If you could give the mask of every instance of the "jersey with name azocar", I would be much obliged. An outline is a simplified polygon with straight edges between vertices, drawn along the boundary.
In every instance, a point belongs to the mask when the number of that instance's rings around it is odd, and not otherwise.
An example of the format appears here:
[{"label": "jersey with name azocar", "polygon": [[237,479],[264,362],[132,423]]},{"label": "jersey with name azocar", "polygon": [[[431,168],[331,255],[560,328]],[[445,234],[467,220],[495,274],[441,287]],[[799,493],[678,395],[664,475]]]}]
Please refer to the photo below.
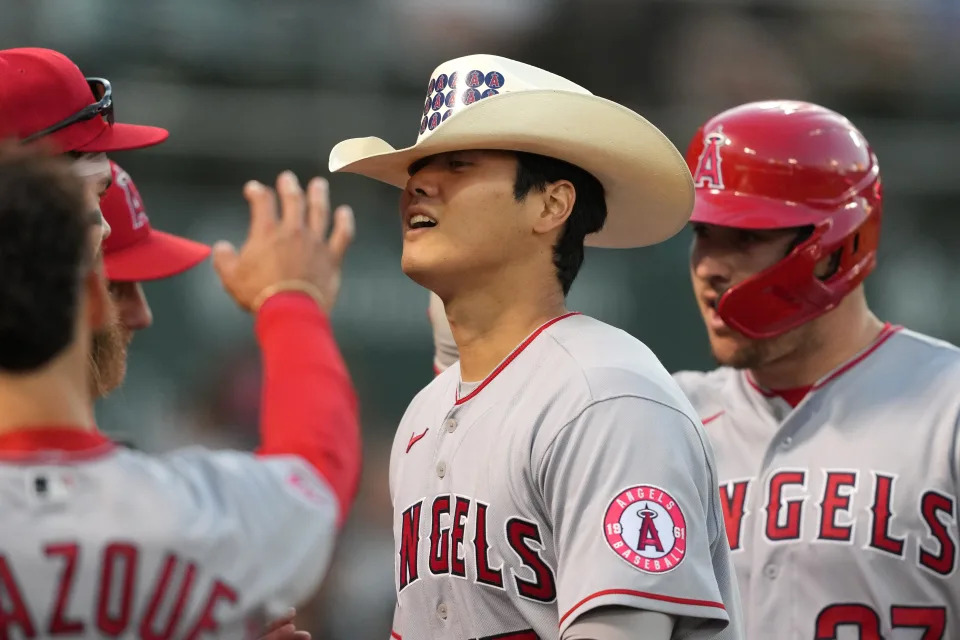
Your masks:
[{"label": "jersey with name azocar", "polygon": [[352,499],[360,465],[355,393],[325,314],[312,299],[300,293],[284,292],[269,298],[257,315],[256,325],[265,367],[259,453],[188,448],[156,456],[117,446],[100,432],[78,425],[29,426],[0,435],[0,640],[39,638],[136,638],[141,640],[257,637],[266,617],[275,617],[309,597],[317,588],[330,558],[338,527]]},{"label": "jersey with name azocar", "polygon": [[309,464],[297,456],[257,457],[249,453],[187,449],[157,458],[116,446],[98,433],[45,429],[33,435],[34,453],[24,453],[23,443],[0,437],[0,542],[0,637],[12,640],[31,638],[140,638],[145,639],[248,638],[248,620],[309,597],[329,559],[336,531],[337,505],[333,492]]}]

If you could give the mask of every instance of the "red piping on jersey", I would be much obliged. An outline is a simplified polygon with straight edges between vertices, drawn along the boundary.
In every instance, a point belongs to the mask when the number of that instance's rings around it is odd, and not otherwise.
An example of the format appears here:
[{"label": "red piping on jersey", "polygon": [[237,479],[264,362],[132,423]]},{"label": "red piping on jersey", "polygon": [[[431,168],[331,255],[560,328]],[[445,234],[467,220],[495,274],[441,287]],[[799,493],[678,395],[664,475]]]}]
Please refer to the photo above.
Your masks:
[{"label": "red piping on jersey", "polygon": [[589,601],[596,598],[608,595],[626,595],[667,602],[684,605],[717,608],[725,611],[725,606],[718,602],[683,598],[626,589],[610,589],[597,592],[581,600],[567,611],[559,620],[560,625],[576,610]]},{"label": "red piping on jersey", "polygon": [[78,426],[36,427],[20,429],[0,435],[0,460],[6,463],[33,464],[42,462],[49,463],[87,461],[111,453],[115,450],[115,444],[101,432]]},{"label": "red piping on jersey", "polygon": [[725,410],[722,410],[717,413],[701,420],[703,426],[705,426],[725,414]]},{"label": "red piping on jersey", "polygon": [[412,432],[410,439],[406,448],[405,453],[408,453],[412,447],[424,437],[429,430],[429,427],[420,434],[413,434]]},{"label": "red piping on jersey", "polygon": [[481,384],[465,397],[456,399],[455,405],[463,404],[475,396],[496,377],[526,348],[544,331],[551,326],[561,320],[580,314],[579,312],[571,312],[552,319],[542,325],[522,342],[517,348],[480,383]]},{"label": "red piping on jersey", "polygon": [[391,638],[397,640],[402,640],[402,638],[400,634],[393,630],[391,630]]},{"label": "red piping on jersey", "polygon": [[745,372],[745,377],[749,385],[756,391],[765,397],[770,398],[777,397],[776,393],[765,389],[757,384],[753,379],[749,372]]},{"label": "red piping on jersey", "polygon": [[357,396],[348,371],[337,345],[327,316],[311,298],[299,292],[285,292],[270,297],[259,310],[256,320],[256,333],[261,347],[263,364],[262,403],[260,421],[261,446],[257,451],[258,455],[298,455],[309,463],[323,478],[333,491],[339,503],[339,524],[345,520],[358,488],[361,464],[361,450]]},{"label": "red piping on jersey", "polygon": [[822,381],[812,386],[812,390],[817,390],[848,371],[864,360],[874,352],[891,337],[902,329],[902,326],[894,326],[887,322],[883,327],[875,342],[865,351],[857,357],[846,364]]},{"label": "red piping on jersey", "polygon": [[[900,325],[895,326],[888,322],[882,327],[881,331],[870,346],[858,356],[842,366],[820,382],[811,386],[809,391],[814,391],[822,388],[860,363],[873,353],[891,337],[904,328]],[[759,386],[753,379],[749,372],[745,372],[745,377],[750,386],[767,398],[776,397],[781,394],[774,391],[767,390]]]}]

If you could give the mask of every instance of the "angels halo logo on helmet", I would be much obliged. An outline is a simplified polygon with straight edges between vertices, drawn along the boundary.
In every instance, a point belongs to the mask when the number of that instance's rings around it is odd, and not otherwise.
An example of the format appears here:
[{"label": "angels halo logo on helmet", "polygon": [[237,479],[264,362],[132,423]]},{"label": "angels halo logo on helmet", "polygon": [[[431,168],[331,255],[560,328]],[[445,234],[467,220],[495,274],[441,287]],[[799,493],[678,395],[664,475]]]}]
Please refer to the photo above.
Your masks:
[{"label": "angels halo logo on helmet", "polygon": [[[812,228],[811,234],[778,263],[728,289],[719,300],[716,311],[728,325],[751,339],[776,337],[826,313],[863,282],[875,266],[882,211],[882,188],[877,158],[863,134],[844,116],[816,104],[792,101],[770,101],[745,104],[716,115],[701,126],[687,149],[686,160],[695,179],[696,199],[691,221],[741,229]],[[816,275],[817,264],[837,254],[836,268],[823,279]]]},{"label": "angels halo logo on helmet", "polygon": [[720,152],[721,146],[728,141],[719,129],[706,135],[704,144],[694,171],[693,176],[695,186],[716,189],[724,189],[724,184],[721,170],[722,160]]}]

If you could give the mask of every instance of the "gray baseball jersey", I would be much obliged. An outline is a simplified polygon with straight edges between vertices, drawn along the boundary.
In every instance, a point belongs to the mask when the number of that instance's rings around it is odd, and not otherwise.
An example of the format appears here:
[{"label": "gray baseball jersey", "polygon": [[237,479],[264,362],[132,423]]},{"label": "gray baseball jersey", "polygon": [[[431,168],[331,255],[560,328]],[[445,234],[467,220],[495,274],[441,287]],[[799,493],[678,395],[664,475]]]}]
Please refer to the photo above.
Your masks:
[{"label": "gray baseball jersey", "polygon": [[746,373],[725,368],[708,373],[681,372],[675,376],[701,416],[716,453],[728,534],[742,596],[748,638],[787,640],[859,639],[864,640],[943,640],[960,638],[960,576],[957,572],[957,504],[960,451],[960,350],[946,343],[888,325],[871,347],[818,382],[796,407],[755,385]]},{"label": "gray baseball jersey", "polygon": [[556,639],[578,616],[597,607],[613,605],[663,612],[676,617],[675,638],[742,638],[738,596],[723,525],[712,452],[694,410],[652,352],[628,334],[590,318],[572,313],[545,324],[526,340],[480,384],[461,395],[459,363],[444,371],[413,400],[400,423],[392,451],[389,482],[394,511],[395,569],[398,604],[392,637],[405,640],[494,638],[520,640]]},{"label": "gray baseball jersey", "polygon": [[0,638],[140,638],[145,639],[246,638],[245,622],[253,615],[274,614],[312,594],[328,561],[334,539],[338,506],[330,487],[299,456],[257,456],[238,452],[213,452],[195,447],[158,458],[116,447],[99,433],[60,429],[30,433],[28,440],[13,434],[0,437]]}]

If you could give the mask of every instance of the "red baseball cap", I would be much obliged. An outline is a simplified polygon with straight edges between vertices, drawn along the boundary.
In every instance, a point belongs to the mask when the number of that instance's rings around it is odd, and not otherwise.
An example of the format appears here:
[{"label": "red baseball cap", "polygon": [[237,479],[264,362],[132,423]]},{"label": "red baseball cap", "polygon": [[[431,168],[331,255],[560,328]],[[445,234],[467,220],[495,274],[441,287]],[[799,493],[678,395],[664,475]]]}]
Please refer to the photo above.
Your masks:
[{"label": "red baseball cap", "polygon": [[166,140],[169,134],[165,129],[148,126],[114,123],[112,90],[109,81],[98,78],[86,78],[76,64],[59,52],[38,48],[19,48],[0,51],[0,139],[12,137],[22,140],[35,136],[51,141],[63,152],[110,152],[141,148],[158,144]]},{"label": "red baseball cap", "polygon": [[108,279],[115,281],[132,282],[160,279],[172,276],[192,268],[210,255],[212,249],[204,244],[151,228],[142,200],[136,187],[129,175],[115,163],[110,161],[113,181],[102,197],[100,203],[103,216],[111,228],[111,233],[103,243],[103,258]]}]

